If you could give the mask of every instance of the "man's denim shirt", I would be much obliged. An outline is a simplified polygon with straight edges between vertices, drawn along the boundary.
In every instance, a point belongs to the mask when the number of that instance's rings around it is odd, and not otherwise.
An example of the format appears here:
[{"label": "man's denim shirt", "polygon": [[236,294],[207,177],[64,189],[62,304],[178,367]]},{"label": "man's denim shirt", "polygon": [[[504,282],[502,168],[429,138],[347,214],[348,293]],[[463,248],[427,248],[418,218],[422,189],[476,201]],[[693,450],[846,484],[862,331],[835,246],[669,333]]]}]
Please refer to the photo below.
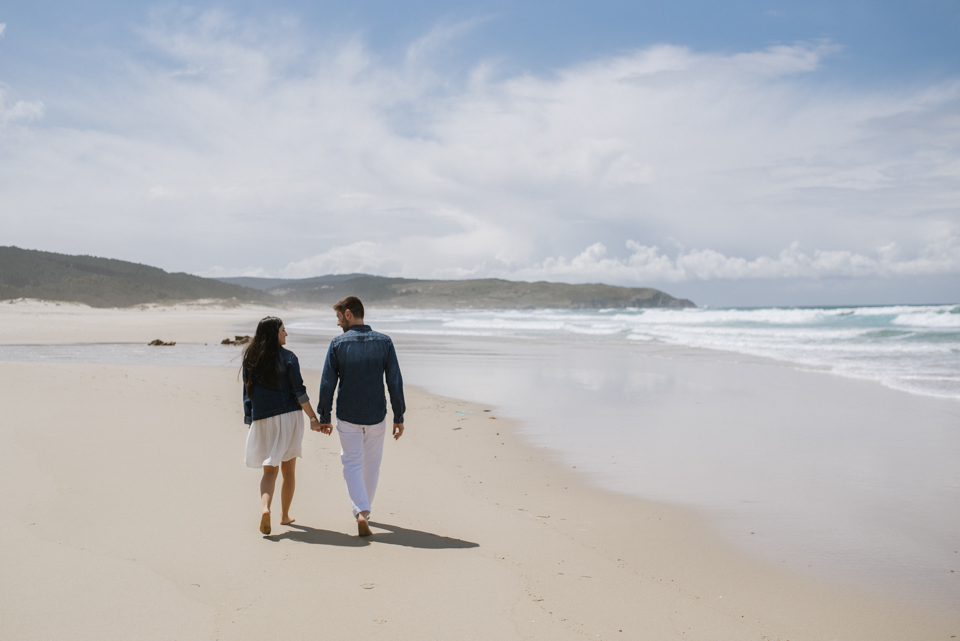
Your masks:
[{"label": "man's denim shirt", "polygon": [[[302,379],[298,360],[294,353],[280,346],[278,356],[278,388],[272,388],[260,383],[253,385],[252,398],[247,396],[246,385],[243,386],[244,421],[248,426],[254,421],[302,409],[300,405],[310,401]],[[244,369],[243,376],[245,382],[248,374]]]},{"label": "man's denim shirt", "polygon": [[388,336],[374,331],[367,325],[354,325],[332,341],[327,353],[322,375],[317,409],[321,423],[330,423],[334,393],[339,379],[336,417],[344,421],[360,425],[375,425],[384,420],[387,413],[383,384],[385,376],[392,406],[394,423],[402,423],[405,410],[401,374],[392,340]]}]

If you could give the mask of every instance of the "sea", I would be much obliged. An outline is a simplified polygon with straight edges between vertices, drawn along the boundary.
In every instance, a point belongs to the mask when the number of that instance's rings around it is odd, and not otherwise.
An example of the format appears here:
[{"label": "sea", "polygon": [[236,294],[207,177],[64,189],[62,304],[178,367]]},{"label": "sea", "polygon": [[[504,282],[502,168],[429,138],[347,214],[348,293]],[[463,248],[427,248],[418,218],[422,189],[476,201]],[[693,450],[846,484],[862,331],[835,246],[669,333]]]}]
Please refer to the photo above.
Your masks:
[{"label": "sea", "polygon": [[[960,304],[841,307],[546,310],[368,310],[367,322],[394,338],[405,381],[434,393],[489,405],[498,417],[514,419],[527,442],[598,486],[639,498],[688,506],[704,514],[719,534],[751,554],[808,574],[854,584],[955,612],[960,602]],[[0,345],[0,359],[239,366],[239,347],[182,342],[170,349],[116,343],[95,345]],[[288,344],[306,368],[321,370],[328,341],[340,331],[331,312],[316,316],[292,314],[286,321]],[[251,334],[257,318],[234,331]],[[416,416],[406,417],[411,429],[416,429]]]},{"label": "sea", "polygon": [[[729,308],[566,310],[492,311],[410,311],[390,313],[380,318],[380,323],[395,334],[447,337],[501,337],[519,340],[546,341],[647,342],[724,351],[771,358],[842,376],[876,381],[885,386],[917,394],[960,400],[960,305],[792,308]],[[308,321],[290,325],[297,330],[315,331],[324,327]]]}]

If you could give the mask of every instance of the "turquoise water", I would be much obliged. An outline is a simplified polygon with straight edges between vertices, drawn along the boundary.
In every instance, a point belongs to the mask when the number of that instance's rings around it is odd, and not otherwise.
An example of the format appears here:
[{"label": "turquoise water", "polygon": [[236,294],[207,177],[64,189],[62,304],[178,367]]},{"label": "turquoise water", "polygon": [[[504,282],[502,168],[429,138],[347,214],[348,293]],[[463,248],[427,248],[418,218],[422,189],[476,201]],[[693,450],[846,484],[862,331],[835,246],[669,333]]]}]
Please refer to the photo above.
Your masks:
[{"label": "turquoise water", "polygon": [[[505,337],[534,340],[617,342],[647,342],[714,349],[771,358],[848,377],[873,380],[887,386],[915,394],[960,399],[960,305],[867,307],[647,310],[422,311],[378,312],[377,323],[386,333],[455,337]],[[291,323],[293,329],[309,333],[324,329],[330,322],[304,320]]]}]

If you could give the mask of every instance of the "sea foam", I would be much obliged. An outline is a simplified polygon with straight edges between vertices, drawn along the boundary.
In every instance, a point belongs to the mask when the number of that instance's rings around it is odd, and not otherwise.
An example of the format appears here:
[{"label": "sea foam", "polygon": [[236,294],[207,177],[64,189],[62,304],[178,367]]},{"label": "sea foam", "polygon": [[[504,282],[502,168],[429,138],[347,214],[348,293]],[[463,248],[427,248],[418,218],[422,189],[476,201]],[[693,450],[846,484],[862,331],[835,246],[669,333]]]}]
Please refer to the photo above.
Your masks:
[{"label": "sea foam", "polygon": [[[658,342],[688,347],[721,350],[774,359],[850,377],[874,380],[893,388],[919,394],[960,399],[960,305],[793,308],[604,309],[600,310],[415,310],[379,311],[371,315],[385,332],[428,336],[463,336],[582,341]],[[290,326],[300,331],[326,331],[330,329],[301,319]]]}]

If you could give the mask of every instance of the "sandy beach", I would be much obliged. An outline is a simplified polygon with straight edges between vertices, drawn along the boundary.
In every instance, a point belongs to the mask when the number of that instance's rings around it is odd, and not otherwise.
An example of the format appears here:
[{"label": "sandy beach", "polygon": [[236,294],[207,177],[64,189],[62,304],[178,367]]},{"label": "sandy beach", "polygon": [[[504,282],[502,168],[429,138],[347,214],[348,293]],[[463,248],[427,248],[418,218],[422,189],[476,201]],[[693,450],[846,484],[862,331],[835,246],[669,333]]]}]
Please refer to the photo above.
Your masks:
[{"label": "sandy beach", "polygon": [[167,306],[150,304],[127,308],[94,308],[78,303],[18,299],[0,302],[0,344],[100,343],[115,342],[148,342],[155,339],[170,341],[217,342],[230,336],[231,327],[239,323],[254,321],[269,314],[289,314],[292,310],[252,305],[225,305],[218,301],[196,301]]},{"label": "sandy beach", "polygon": [[[407,432],[400,441],[387,443],[371,541],[357,538],[342,480],[337,438],[307,433],[290,527],[275,524],[273,536],[258,533],[258,473],[242,466],[244,435],[236,368],[115,364],[2,362],[4,482],[9,517],[3,530],[0,637],[14,639],[254,639],[277,634],[342,639],[577,639],[947,639],[960,637],[960,613],[927,610],[846,586],[803,576],[746,555],[721,540],[696,511],[601,491],[517,435],[518,426],[498,415],[498,407],[433,396],[407,380]],[[32,343],[170,340],[215,341],[267,312],[258,308],[103,310],[40,303],[0,306],[0,343]],[[320,372],[304,371],[308,391],[315,396]]]}]

